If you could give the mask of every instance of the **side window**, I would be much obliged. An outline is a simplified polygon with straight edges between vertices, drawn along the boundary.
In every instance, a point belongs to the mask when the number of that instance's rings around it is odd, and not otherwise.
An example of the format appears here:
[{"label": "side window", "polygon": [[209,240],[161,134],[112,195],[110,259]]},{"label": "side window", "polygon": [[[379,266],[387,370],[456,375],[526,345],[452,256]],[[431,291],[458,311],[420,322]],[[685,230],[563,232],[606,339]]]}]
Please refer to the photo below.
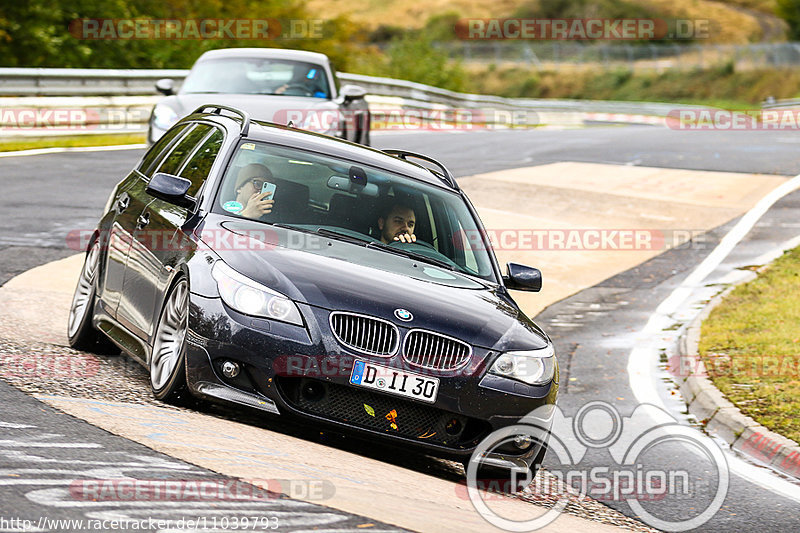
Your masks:
[{"label": "side window", "polygon": [[212,127],[207,125],[198,124],[182,138],[163,162],[158,169],[158,172],[166,173],[176,175],[181,167],[185,159],[190,155],[201,140],[211,131]]},{"label": "side window", "polygon": [[179,175],[184,178],[188,179],[192,182],[192,186],[188,189],[188,194],[192,196],[196,196],[207,177],[224,140],[224,135],[222,131],[214,127],[213,130],[205,139],[200,146],[193,154],[184,166]]},{"label": "side window", "polygon": [[176,137],[186,131],[186,124],[172,129],[165,133],[150,149],[143,158],[138,170],[146,176],[150,177],[151,173],[160,161],[161,157],[166,151]]}]

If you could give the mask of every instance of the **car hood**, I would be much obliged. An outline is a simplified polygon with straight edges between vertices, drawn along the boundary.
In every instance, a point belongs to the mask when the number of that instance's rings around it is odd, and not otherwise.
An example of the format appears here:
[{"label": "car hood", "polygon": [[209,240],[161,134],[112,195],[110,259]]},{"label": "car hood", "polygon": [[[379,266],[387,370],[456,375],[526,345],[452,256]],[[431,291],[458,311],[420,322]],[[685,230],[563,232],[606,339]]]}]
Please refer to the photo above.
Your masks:
[{"label": "car hood", "polygon": [[180,117],[184,117],[202,105],[207,104],[217,104],[231,106],[247,112],[256,120],[262,120],[285,124],[291,119],[299,126],[298,119],[301,121],[308,116],[304,111],[312,110],[325,111],[335,111],[339,107],[332,101],[326,99],[307,97],[240,94],[197,94],[191,93],[171,96],[164,99],[161,103],[171,106]]},{"label": "car hood", "polygon": [[[238,220],[223,222],[213,230],[218,239],[220,231],[249,236],[245,245],[212,247],[221,259],[238,272],[299,302],[328,310],[346,311],[383,318],[401,327],[429,329],[458,338],[473,345],[495,350],[524,349],[539,349],[546,346],[546,336],[532,321],[517,309],[500,287],[453,273],[448,280],[404,273],[421,271],[430,267],[420,262],[350,243],[315,236],[320,250],[310,251],[287,245],[300,232]],[[397,308],[412,312],[413,319],[406,323],[395,317]],[[388,264],[396,266],[390,270],[380,266]]]}]

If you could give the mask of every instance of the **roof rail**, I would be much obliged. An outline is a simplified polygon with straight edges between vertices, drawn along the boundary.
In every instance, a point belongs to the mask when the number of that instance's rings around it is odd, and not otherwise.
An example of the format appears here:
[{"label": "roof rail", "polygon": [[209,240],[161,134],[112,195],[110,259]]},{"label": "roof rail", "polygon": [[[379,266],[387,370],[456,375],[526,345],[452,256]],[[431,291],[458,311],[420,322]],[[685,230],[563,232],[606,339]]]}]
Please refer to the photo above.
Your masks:
[{"label": "roof rail", "polygon": [[247,136],[249,132],[249,128],[251,119],[250,115],[246,112],[232,107],[215,104],[204,104],[193,111],[193,113],[202,113],[209,112],[214,114],[221,115],[223,110],[228,111],[237,115],[242,119],[241,136]]},{"label": "roof rail", "polygon": [[438,172],[428,167],[423,167],[429,170],[452,188],[456,190],[460,190],[453,176],[447,168],[443,164],[432,158],[418,153],[397,149],[384,149],[383,152],[409,162],[407,158],[415,158],[432,164],[442,171]]}]

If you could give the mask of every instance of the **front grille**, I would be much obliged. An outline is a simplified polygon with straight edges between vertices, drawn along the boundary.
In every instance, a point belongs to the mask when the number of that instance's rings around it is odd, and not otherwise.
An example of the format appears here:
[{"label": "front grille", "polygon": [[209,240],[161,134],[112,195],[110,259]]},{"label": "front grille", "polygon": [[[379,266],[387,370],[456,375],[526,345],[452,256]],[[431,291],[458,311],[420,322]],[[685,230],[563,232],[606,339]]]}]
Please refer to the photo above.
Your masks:
[{"label": "front grille", "polygon": [[397,350],[399,342],[399,333],[397,327],[390,322],[375,318],[348,313],[336,312],[330,314],[331,329],[339,342],[350,348],[370,355],[387,356],[393,355]]},{"label": "front grille", "polygon": [[491,428],[487,423],[411,401],[354,387],[333,384],[306,378],[295,378],[277,377],[279,389],[289,404],[300,411],[354,426],[380,431],[407,438],[461,449],[474,446]]},{"label": "front grille", "polygon": [[458,368],[463,365],[471,358],[471,346],[459,340],[435,333],[422,330],[412,330],[405,338],[403,350],[404,359],[410,364],[427,369],[442,370],[450,370]]}]

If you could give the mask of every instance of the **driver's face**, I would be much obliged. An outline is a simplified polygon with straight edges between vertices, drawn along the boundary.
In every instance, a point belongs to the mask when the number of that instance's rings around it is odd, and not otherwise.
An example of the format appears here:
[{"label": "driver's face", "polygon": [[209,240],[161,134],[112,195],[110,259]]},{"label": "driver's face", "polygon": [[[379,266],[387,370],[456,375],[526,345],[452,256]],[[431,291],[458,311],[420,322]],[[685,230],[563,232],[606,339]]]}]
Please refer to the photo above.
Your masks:
[{"label": "driver's face", "polygon": [[378,223],[381,234],[382,241],[387,244],[393,241],[400,235],[406,233],[410,235],[414,235],[415,221],[415,214],[412,209],[399,206],[395,206],[390,212],[386,219],[380,218]]}]

